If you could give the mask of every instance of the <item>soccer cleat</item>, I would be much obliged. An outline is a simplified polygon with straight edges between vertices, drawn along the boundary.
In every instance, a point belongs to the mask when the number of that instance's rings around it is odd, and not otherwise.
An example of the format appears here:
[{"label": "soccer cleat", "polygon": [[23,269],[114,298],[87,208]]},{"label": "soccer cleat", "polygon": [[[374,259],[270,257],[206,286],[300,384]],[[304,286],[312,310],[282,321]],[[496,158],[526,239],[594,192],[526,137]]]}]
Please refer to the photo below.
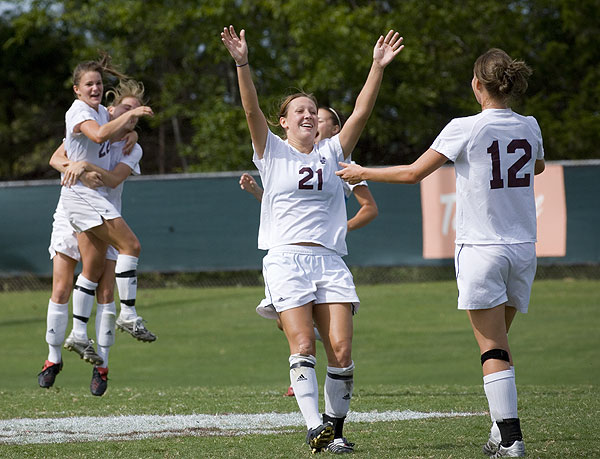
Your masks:
[{"label": "soccer cleat", "polygon": [[90,389],[92,395],[98,396],[102,396],[105,392],[107,388],[107,380],[108,368],[95,367],[93,369],[92,380],[91,378]]},{"label": "soccer cleat", "polygon": [[332,453],[336,454],[353,453],[354,451],[354,443],[348,442],[346,438],[336,438],[327,446],[327,450]]},{"label": "soccer cleat", "polygon": [[499,448],[500,445],[501,444],[491,437],[491,434],[487,442],[483,445],[482,450],[484,454],[488,456],[492,456],[496,454]]},{"label": "soccer cleat", "polygon": [[291,387],[290,385],[287,391],[283,396],[286,397],[294,397],[295,395],[292,385]]},{"label": "soccer cleat", "polygon": [[525,456],[525,447],[523,441],[515,441],[511,446],[505,447],[500,444],[498,450],[491,458],[512,457],[521,457]]},{"label": "soccer cleat", "polygon": [[334,426],[329,422],[327,422],[313,429],[309,429],[307,433],[306,442],[311,448],[312,454],[318,453],[329,445],[333,441],[334,433]]},{"label": "soccer cleat", "polygon": [[61,371],[63,366],[63,362],[58,363],[54,363],[46,360],[42,370],[38,375],[38,382],[40,387],[45,388],[50,388],[54,383],[57,374]]},{"label": "soccer cleat", "polygon": [[158,338],[152,333],[144,326],[144,322],[141,316],[128,320],[124,319],[119,316],[116,321],[116,325],[122,332],[126,332],[130,334],[135,338],[141,341],[148,342],[153,342]]},{"label": "soccer cleat", "polygon": [[96,352],[93,346],[94,341],[90,339],[79,341],[74,336],[72,332],[65,341],[64,348],[75,352],[80,355],[82,359],[94,365],[99,365],[103,364],[103,360]]}]

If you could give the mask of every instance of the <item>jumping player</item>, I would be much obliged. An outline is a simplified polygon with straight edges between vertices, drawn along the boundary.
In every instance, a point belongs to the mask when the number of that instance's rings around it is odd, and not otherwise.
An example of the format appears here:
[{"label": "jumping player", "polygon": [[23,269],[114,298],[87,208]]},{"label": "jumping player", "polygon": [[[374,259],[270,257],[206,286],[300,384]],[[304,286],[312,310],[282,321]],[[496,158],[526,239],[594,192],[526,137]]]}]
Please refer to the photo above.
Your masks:
[{"label": "jumping player", "polygon": [[[337,162],[348,157],[354,148],[373,108],[385,68],[403,48],[399,35],[391,30],[385,37],[381,36],[375,45],[372,65],[367,80],[356,101],[355,109],[338,135],[314,145],[318,128],[317,101],[310,94],[298,93],[286,98],[280,108],[278,122],[285,132],[286,141],[270,132],[265,116],[260,108],[249,66],[247,45],[243,29],[238,36],[232,25],[221,33],[222,40],[236,64],[241,98],[254,148],[254,162],[259,170],[265,190],[262,200],[258,247],[269,251],[262,262],[266,295],[279,315],[290,349],[290,377],[298,404],[308,428],[306,440],[313,452],[318,452],[332,444],[336,430],[341,430],[352,397],[354,364],[351,357],[352,329],[352,315],[360,305],[351,274],[341,257],[347,253],[345,239],[347,224],[342,184],[333,173],[338,169]],[[325,385],[325,416],[321,417],[318,407],[318,389],[315,370],[315,339],[313,321],[319,329],[328,359],[327,375]]]},{"label": "jumping player", "polygon": [[[53,230],[49,249],[53,263],[53,288],[48,310],[46,341],[50,344],[48,358],[38,378],[39,385],[46,388],[51,387],[57,374],[63,368],[60,350],[63,341],[68,320],[68,302],[73,283],[73,273],[80,256],[76,234],[70,224],[60,199],[54,217]],[[94,395],[102,395],[106,389],[109,347],[114,342],[115,308],[113,295],[115,279],[115,264],[119,254],[111,245],[106,253],[107,262],[97,291],[98,303],[96,318],[96,334],[98,341],[98,355],[94,349],[92,340],[87,339],[87,323],[92,309],[83,311],[73,319],[74,326],[85,338],[74,341],[71,334],[64,347],[77,353],[85,360],[95,365],[90,389]],[[63,176],[63,185],[70,186],[79,179],[87,187],[100,189],[120,213],[122,182],[132,173],[140,173],[138,164],[142,154],[141,147],[130,140],[131,147],[124,141],[111,142],[109,171],[84,161],[74,162],[67,159],[63,145],[56,151],[49,164],[61,172],[69,171]],[[141,106],[143,98],[143,85],[133,80],[125,80],[113,91],[114,99],[108,110],[112,118],[116,118],[130,110]],[[133,329],[133,336],[144,341],[153,341],[157,338],[142,326]],[[116,136],[120,137],[134,127],[137,117],[132,117]],[[122,304],[119,320],[127,323],[127,314],[131,315],[131,307]],[[137,140],[137,133],[126,137]],[[124,155],[123,151],[133,149],[132,153]],[[136,321],[143,322],[136,314]]]},{"label": "jumping player", "polygon": [[482,111],[476,115],[452,120],[442,131],[427,151],[411,165],[372,169],[342,163],[344,169],[336,173],[351,184],[363,180],[397,183],[418,183],[449,160],[454,162],[456,177],[456,237],[455,266],[459,296],[458,307],[467,311],[481,355],[484,386],[493,423],[488,442],[483,447],[484,453],[492,457],[525,456],[525,450],[517,410],[517,397],[513,360],[508,341],[508,331],[517,311],[527,313],[536,266],[536,217],[534,191],[534,175],[542,173],[545,167],[541,132],[535,117],[518,115],[509,108],[511,100],[525,92],[531,70],[521,61],[513,60],[501,49],[490,49],[475,61],[472,89]]}]

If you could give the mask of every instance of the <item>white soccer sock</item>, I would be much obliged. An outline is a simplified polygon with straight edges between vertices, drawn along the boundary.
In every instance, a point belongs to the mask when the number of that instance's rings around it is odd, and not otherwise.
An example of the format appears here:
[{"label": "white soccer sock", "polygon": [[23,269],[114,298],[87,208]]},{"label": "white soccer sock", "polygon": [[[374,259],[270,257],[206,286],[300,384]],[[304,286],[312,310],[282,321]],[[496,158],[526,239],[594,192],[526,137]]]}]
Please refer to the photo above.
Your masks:
[{"label": "white soccer sock", "polygon": [[331,417],[338,418],[344,418],[348,413],[353,391],[353,382],[354,362],[351,362],[350,366],[342,368],[332,367],[328,366],[324,389],[325,407],[325,414]]},{"label": "white soccer sock", "polygon": [[113,345],[115,340],[115,330],[116,308],[114,301],[106,304],[97,304],[96,318],[95,322],[96,338],[98,346],[109,347]]},{"label": "white soccer sock", "polygon": [[318,387],[316,373],[314,367],[316,364],[316,359],[313,355],[294,354],[289,357],[290,369],[290,379],[298,405],[306,423],[308,429],[312,429],[321,425],[322,421],[318,407]]},{"label": "white soccer sock", "polygon": [[97,348],[97,354],[103,359],[103,363],[102,365],[98,365],[99,368],[108,368],[108,363],[110,347],[108,346],[102,346],[98,345]]},{"label": "white soccer sock", "polygon": [[61,363],[61,348],[64,341],[66,330],[68,323],[68,303],[63,304],[59,304],[49,300],[47,315],[47,322],[46,341],[49,346],[49,352],[47,360],[54,363]]},{"label": "white soccer sock", "polygon": [[135,303],[137,292],[137,275],[136,271],[138,263],[138,258],[132,256],[119,254],[117,260],[115,269],[117,289],[119,294],[121,310],[119,315],[125,319],[131,319],[137,317],[137,313],[135,307]]},{"label": "white soccer sock", "polygon": [[491,416],[493,420],[499,422],[505,419],[518,418],[517,411],[517,395],[514,372],[509,369],[489,374],[483,377],[484,384],[484,388],[488,402]]},{"label": "white soccer sock", "polygon": [[80,274],[77,279],[73,294],[73,329],[72,333],[79,339],[87,339],[87,323],[91,314],[94,302],[95,291],[98,285],[98,284],[89,280]]}]

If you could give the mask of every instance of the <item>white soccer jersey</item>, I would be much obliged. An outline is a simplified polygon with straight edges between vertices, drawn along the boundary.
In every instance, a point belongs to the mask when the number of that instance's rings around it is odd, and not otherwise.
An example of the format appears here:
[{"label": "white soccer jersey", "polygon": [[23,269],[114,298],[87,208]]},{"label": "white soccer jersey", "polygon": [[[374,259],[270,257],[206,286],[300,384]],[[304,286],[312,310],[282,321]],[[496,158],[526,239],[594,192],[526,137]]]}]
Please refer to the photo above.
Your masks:
[{"label": "white soccer jersey", "polygon": [[[75,100],[65,115],[66,127],[66,132],[65,147],[69,159],[73,161],[80,161],[84,160],[94,164],[107,170],[110,168],[109,141],[99,144],[95,143],[81,132],[74,134],[74,128],[78,125],[85,121],[94,120],[100,125],[104,125],[110,121],[110,117],[109,113],[105,107],[99,104],[98,112],[81,100]],[[79,182],[74,186],[77,188],[87,188]]]},{"label": "white soccer jersey", "polygon": [[540,128],[535,118],[522,116],[509,109],[487,109],[476,115],[452,120],[442,131],[430,147],[454,162],[456,178],[456,243],[483,244],[510,244],[536,241],[536,216],[534,192],[534,165],[536,159],[543,159],[544,153]]},{"label": "white soccer jersey", "polygon": [[304,242],[316,243],[335,251],[340,257],[347,254],[345,239],[347,226],[345,202],[341,179],[334,174],[339,168],[338,162],[344,160],[344,156],[338,135],[317,143],[310,154],[301,153],[269,130],[263,158],[259,159],[255,152],[253,160],[259,170],[264,188],[261,210],[258,243],[258,248],[264,250],[283,245]]},{"label": "white soccer jersey", "polygon": [[[137,143],[129,155],[123,155],[123,148],[127,142],[123,141],[113,142],[110,146],[110,170],[112,170],[120,163],[126,164],[131,170],[133,175],[138,175],[141,173],[139,163],[142,157],[143,153],[141,146]],[[107,197],[119,212],[121,212],[122,206],[121,200],[124,182],[124,181],[114,188],[107,187]]]}]

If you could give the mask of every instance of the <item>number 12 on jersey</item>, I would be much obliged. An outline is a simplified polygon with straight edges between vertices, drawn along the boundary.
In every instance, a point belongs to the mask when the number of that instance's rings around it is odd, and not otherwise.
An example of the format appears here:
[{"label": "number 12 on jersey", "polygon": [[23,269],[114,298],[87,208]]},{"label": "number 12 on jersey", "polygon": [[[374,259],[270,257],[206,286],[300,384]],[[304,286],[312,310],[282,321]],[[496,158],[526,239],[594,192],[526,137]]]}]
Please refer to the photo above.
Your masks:
[{"label": "number 12 on jersey", "polygon": [[[514,139],[507,145],[507,153],[510,154],[516,153],[519,149],[525,153],[508,168],[508,188],[519,187],[529,187],[531,181],[530,174],[526,173],[523,177],[517,177],[518,172],[528,163],[531,158],[532,147],[526,139]],[[499,144],[498,140],[494,140],[487,150],[487,153],[491,155],[492,169],[492,177],[490,184],[491,189],[499,189],[504,187],[504,181],[502,174]]]}]

